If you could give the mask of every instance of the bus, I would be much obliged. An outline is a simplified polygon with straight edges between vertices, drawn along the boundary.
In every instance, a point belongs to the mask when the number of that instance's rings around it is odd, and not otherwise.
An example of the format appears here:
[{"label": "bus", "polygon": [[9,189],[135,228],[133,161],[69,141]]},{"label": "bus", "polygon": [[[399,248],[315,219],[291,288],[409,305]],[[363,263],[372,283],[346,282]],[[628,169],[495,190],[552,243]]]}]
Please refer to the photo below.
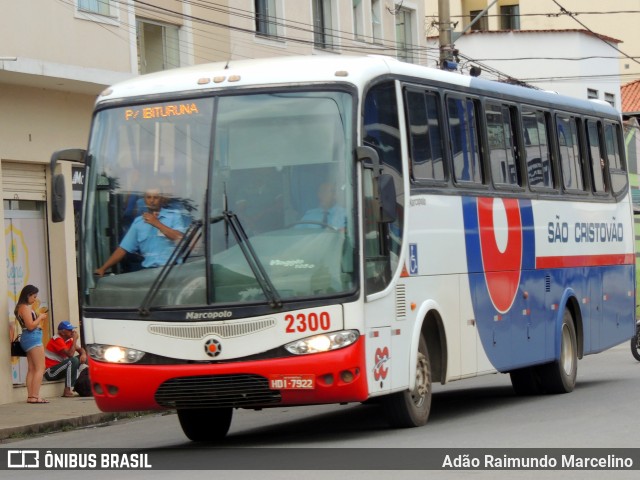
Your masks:
[{"label": "bus", "polygon": [[[95,401],[102,411],[175,410],[185,436],[194,441],[221,440],[228,432],[234,410],[367,401],[378,403],[393,427],[424,426],[431,410],[432,385],[492,373],[507,373],[517,394],[569,393],[574,389],[579,359],[627,341],[635,332],[634,230],[620,114],[609,105],[418,66],[383,57],[333,56],[251,60],[201,65],[137,77],[106,89],[97,99],[87,149],[66,149],[52,154],[54,220],[64,219],[64,179],[59,160],[84,161],[86,175],[79,243],[82,337],[90,356],[90,374]],[[152,223],[146,192],[155,188],[163,210],[181,225],[161,266],[149,265],[144,249],[128,247],[121,261],[103,268],[137,222]],[[156,223],[146,230],[157,237],[166,237]]]}]

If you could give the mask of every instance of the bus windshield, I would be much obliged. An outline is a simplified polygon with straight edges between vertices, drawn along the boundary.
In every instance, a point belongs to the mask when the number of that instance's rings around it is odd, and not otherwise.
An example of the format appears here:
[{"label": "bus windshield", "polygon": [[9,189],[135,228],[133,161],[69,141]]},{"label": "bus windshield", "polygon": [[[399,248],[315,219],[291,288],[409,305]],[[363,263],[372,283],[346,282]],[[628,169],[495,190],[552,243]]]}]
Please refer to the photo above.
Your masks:
[{"label": "bus windshield", "polygon": [[353,100],[347,92],[314,90],[279,93],[259,93],[140,104],[103,109],[96,114],[90,140],[83,245],[85,303],[87,307],[131,308],[249,304],[278,305],[282,302],[310,300],[352,293],[356,289],[354,225]]}]

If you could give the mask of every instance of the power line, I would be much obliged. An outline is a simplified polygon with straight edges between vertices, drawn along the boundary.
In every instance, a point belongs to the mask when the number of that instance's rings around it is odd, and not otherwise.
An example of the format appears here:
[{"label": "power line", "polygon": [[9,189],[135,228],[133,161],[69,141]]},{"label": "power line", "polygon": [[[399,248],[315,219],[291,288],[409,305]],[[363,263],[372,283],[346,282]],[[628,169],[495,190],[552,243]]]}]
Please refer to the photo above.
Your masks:
[{"label": "power line", "polygon": [[625,57],[636,63],[640,64],[640,62],[635,58],[630,56],[611,43],[606,41],[602,38],[595,32],[588,27],[583,23],[576,18],[575,19],[575,15],[568,11],[561,5],[555,0],[552,0],[560,9],[562,13],[569,15],[571,18],[584,28],[594,35],[599,39],[608,45],[612,48],[620,53]]},{"label": "power line", "polygon": [[[570,12],[551,13],[553,12],[529,13],[520,13],[517,15],[511,13],[509,14],[486,14],[482,17],[512,17],[516,16],[521,17],[558,17],[566,15],[570,16],[589,15],[604,15],[627,14],[640,14],[640,10],[621,10],[617,11],[587,11],[579,12],[579,11],[568,13]],[[466,14],[459,15],[451,15],[451,18],[460,18],[464,19],[468,18],[470,19],[474,18],[474,15]]]}]

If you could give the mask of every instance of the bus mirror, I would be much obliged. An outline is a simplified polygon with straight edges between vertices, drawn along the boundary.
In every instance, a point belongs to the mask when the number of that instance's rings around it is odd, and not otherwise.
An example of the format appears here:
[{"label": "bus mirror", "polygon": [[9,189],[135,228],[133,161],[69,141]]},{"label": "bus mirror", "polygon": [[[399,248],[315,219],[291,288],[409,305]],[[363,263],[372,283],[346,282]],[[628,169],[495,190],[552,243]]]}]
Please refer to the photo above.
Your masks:
[{"label": "bus mirror", "polygon": [[378,190],[381,214],[380,221],[383,223],[391,223],[395,222],[397,218],[396,201],[396,192],[393,177],[387,174],[383,174],[378,177]]},{"label": "bus mirror", "polygon": [[55,174],[55,169],[58,161],[70,161],[80,163],[85,163],[86,150],[74,148],[76,149],[67,149],[54,152],[51,157],[50,164],[52,183],[52,193],[51,197],[52,215],[52,221],[56,223],[64,221],[65,217],[66,197],[64,176],[61,174]]},{"label": "bus mirror", "polygon": [[380,160],[377,152],[374,148],[367,146],[361,146],[356,148],[356,152],[357,160],[361,162],[365,168],[372,169],[376,169],[376,174],[381,171]]},{"label": "bus mirror", "polygon": [[63,174],[57,174],[53,176],[52,185],[52,196],[51,200],[52,210],[52,221],[56,223],[64,221],[65,217],[66,196],[65,193],[65,182]]}]

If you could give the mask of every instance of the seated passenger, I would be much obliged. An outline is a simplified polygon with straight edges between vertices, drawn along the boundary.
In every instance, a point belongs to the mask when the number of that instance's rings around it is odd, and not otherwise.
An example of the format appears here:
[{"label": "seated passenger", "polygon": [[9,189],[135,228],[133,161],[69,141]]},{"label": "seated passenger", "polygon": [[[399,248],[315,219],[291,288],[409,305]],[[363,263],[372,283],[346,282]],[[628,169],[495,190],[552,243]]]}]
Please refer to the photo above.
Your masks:
[{"label": "seated passenger", "polygon": [[181,239],[188,226],[183,213],[166,207],[166,199],[158,188],[146,190],[144,197],[146,210],[134,220],[120,244],[103,265],[95,270],[95,274],[102,276],[108,269],[122,261],[128,253],[137,253],[144,257],[141,264],[142,268],[160,267],[166,264],[175,246],[175,242]]},{"label": "seated passenger", "polygon": [[336,189],[335,185],[329,182],[324,182],[319,186],[317,194],[318,198],[319,206],[309,210],[304,214],[298,224],[303,225],[308,222],[308,228],[314,228],[331,227],[338,230],[344,230],[346,227],[347,216],[344,208],[336,204]]}]

